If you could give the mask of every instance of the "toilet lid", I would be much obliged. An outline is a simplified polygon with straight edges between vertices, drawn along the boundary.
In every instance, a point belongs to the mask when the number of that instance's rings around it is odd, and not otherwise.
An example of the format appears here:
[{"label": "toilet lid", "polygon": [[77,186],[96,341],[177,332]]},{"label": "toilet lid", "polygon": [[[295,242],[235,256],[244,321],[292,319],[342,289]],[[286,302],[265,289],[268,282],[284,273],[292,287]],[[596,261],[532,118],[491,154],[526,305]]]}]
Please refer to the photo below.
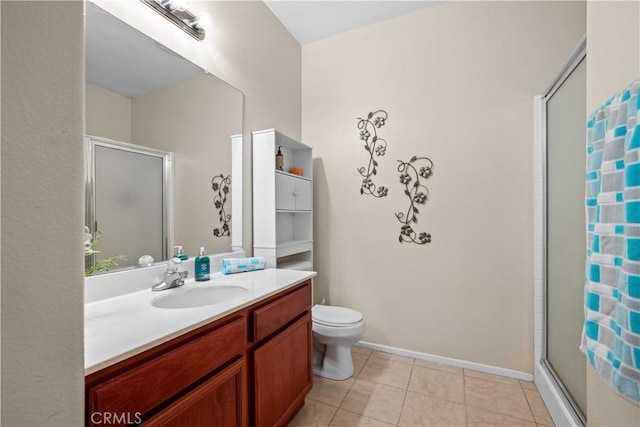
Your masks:
[{"label": "toilet lid", "polygon": [[349,326],[361,322],[363,317],[359,311],[348,308],[336,306],[318,305],[314,305],[312,309],[312,318],[313,322],[328,326]]}]

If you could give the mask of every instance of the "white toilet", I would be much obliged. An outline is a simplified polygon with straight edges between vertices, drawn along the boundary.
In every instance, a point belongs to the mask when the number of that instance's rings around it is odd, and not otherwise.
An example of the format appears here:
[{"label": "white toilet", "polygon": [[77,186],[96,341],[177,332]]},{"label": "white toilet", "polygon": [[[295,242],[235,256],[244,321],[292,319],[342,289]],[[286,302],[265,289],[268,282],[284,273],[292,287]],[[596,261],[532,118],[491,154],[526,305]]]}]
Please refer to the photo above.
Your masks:
[{"label": "white toilet", "polygon": [[313,352],[314,374],[334,380],[343,380],[352,376],[354,369],[351,355],[350,346],[361,340],[364,330],[364,323],[363,316],[359,311],[343,307],[320,305],[313,305],[312,312]]}]

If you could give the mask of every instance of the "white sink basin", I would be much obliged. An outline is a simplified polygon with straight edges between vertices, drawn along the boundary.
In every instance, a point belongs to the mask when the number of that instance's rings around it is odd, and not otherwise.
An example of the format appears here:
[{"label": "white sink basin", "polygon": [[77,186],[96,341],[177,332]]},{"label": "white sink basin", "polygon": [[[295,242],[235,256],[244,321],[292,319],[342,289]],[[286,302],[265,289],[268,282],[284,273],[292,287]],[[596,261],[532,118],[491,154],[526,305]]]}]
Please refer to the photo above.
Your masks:
[{"label": "white sink basin", "polygon": [[207,306],[224,303],[241,298],[249,292],[247,286],[236,284],[217,284],[215,285],[193,285],[168,291],[169,293],[154,298],[151,303],[154,307],[168,309],[190,308]]}]

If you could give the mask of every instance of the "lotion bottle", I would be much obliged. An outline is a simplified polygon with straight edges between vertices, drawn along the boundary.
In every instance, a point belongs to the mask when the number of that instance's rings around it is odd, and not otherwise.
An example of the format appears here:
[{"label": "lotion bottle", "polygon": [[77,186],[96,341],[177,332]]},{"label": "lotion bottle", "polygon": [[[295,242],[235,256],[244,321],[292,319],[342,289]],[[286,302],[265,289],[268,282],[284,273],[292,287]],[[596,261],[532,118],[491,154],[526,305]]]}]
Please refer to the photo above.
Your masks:
[{"label": "lotion bottle", "polygon": [[284,166],[283,168],[284,162],[284,156],[281,151],[281,147],[283,146],[279,146],[278,149],[276,156],[276,169],[282,171],[284,171]]},{"label": "lotion bottle", "polygon": [[195,281],[208,281],[210,278],[210,258],[206,254],[204,246],[200,248],[199,256],[195,258]]}]

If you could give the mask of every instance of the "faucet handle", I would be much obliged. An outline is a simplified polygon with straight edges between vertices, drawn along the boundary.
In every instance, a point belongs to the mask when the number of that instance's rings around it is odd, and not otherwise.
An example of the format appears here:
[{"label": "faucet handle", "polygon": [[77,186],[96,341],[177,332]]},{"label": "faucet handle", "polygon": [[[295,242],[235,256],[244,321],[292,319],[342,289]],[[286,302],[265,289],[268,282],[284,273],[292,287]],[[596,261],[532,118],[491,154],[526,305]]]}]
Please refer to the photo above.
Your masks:
[{"label": "faucet handle", "polygon": [[173,273],[178,272],[181,266],[182,260],[176,257],[175,257],[171,259],[170,260],[167,265],[167,273]]}]

